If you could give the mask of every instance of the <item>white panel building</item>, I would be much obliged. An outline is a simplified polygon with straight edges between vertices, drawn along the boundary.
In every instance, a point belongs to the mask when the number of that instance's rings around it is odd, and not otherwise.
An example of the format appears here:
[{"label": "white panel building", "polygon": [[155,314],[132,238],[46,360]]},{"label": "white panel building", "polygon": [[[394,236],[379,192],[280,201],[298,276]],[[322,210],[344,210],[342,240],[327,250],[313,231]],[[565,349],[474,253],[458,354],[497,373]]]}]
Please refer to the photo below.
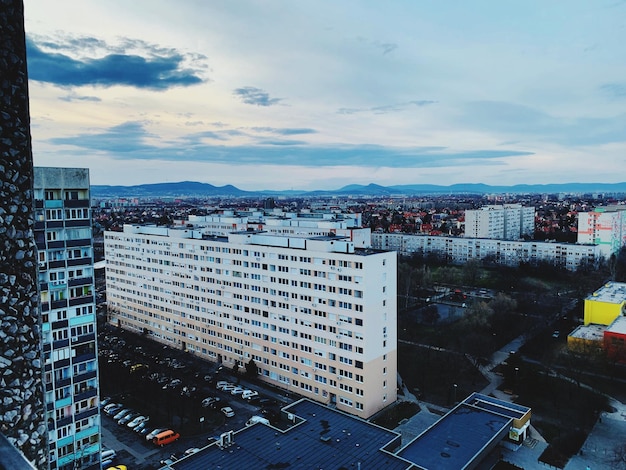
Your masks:
[{"label": "white panel building", "polygon": [[491,205],[485,206],[477,210],[467,210],[465,213],[465,237],[472,238],[482,238],[512,240],[518,240],[524,235],[532,235],[534,230],[534,219],[535,209],[532,207],[524,207],[519,204],[506,204],[504,205]]},{"label": "white panel building", "polygon": [[221,236],[203,234],[203,228],[191,225],[178,228],[126,225],[123,232],[105,232],[106,279],[110,321],[128,330],[148,334],[157,341],[189,351],[201,357],[230,366],[254,361],[263,380],[323,403],[336,404],[338,409],[366,418],[396,400],[397,339],[396,328],[396,253],[359,248],[346,236],[281,236],[259,231],[236,232]]},{"label": "white panel building", "polygon": [[534,263],[543,261],[564,267],[569,270],[575,270],[582,264],[595,265],[601,257],[601,248],[597,245],[590,245],[527,241],[459,238],[446,236],[418,235],[395,233],[372,233],[372,248],[395,251],[404,256],[410,256],[414,254],[434,254],[455,264],[462,264],[471,259],[484,260],[490,260],[498,264],[506,266],[518,266],[521,262]]}]

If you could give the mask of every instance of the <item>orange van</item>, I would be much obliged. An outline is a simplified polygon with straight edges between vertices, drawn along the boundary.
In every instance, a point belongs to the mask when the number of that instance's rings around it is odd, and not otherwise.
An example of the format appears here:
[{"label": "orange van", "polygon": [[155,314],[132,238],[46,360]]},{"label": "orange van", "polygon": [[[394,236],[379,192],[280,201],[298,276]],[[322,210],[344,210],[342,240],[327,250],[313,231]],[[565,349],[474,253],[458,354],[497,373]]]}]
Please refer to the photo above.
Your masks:
[{"label": "orange van", "polygon": [[153,443],[158,446],[164,446],[177,440],[180,438],[180,434],[175,432],[172,430],[166,430],[156,435],[153,439]]}]

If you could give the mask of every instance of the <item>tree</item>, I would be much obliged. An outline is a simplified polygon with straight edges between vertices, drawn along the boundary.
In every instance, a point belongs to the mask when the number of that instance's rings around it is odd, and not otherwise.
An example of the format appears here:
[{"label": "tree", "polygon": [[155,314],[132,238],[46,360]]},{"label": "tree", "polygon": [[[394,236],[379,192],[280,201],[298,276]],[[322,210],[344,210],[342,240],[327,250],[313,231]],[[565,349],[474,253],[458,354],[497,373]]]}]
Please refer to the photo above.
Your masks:
[{"label": "tree", "polygon": [[258,372],[258,367],[253,359],[249,359],[251,360],[246,364],[245,369],[246,367],[246,376],[249,378],[254,378],[257,376]]},{"label": "tree", "polygon": [[480,274],[480,262],[476,259],[469,259],[464,265],[462,270],[463,280],[465,284],[471,286],[475,286]]}]

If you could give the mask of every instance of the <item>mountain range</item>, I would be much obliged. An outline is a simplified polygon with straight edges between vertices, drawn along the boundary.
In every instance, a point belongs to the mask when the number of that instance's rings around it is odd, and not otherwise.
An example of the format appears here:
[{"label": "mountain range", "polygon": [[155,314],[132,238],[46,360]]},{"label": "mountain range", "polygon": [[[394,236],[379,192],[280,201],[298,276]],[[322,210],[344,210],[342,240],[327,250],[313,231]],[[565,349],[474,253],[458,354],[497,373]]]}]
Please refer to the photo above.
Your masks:
[{"label": "mountain range", "polygon": [[130,186],[91,185],[91,195],[96,198],[135,197],[141,198],[176,197],[269,197],[273,196],[292,197],[341,196],[402,196],[425,195],[464,194],[498,194],[505,193],[514,194],[572,193],[576,194],[593,193],[626,193],[626,182],[609,184],[605,183],[579,183],[519,185],[507,186],[494,186],[483,184],[454,184],[449,186],[426,184],[383,186],[375,184],[363,185],[351,184],[335,190],[297,191],[293,190],[283,191],[244,191],[232,185],[216,186],[206,183],[185,181],[181,182],[146,184]]}]

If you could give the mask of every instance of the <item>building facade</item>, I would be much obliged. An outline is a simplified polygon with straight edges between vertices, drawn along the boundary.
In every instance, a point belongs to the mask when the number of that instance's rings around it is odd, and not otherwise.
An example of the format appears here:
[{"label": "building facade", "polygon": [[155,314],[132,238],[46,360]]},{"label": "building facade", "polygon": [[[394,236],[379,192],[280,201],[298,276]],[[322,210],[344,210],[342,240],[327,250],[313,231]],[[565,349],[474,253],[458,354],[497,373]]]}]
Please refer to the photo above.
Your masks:
[{"label": "building facade", "polygon": [[357,248],[347,236],[281,236],[259,231],[232,232],[225,236],[208,235],[202,228],[189,225],[176,228],[125,225],[123,232],[105,232],[106,284],[110,322],[125,329],[148,335],[155,340],[227,366],[244,366],[254,360],[261,378],[271,384],[362,417],[368,417],[396,400],[397,341],[396,320],[396,253]]},{"label": "building facade", "polygon": [[624,246],[626,246],[626,208],[622,208],[618,209],[615,206],[606,208],[602,207],[597,208],[593,211],[578,214],[578,230],[577,241],[581,243],[596,244],[600,247],[602,255],[607,259],[618,252]]},{"label": "building facade", "polygon": [[515,267],[522,263],[528,263],[547,262],[573,271],[584,265],[594,266],[601,259],[600,248],[596,245],[589,245],[528,241],[499,240],[474,238],[462,238],[447,236],[419,235],[396,233],[382,233],[374,232],[372,236],[372,247],[376,249],[397,251],[400,255],[411,256],[415,254],[424,255],[432,254],[455,264],[463,264],[472,259],[490,261],[496,264]]},{"label": "building facade", "polygon": [[524,207],[519,204],[505,204],[503,205],[491,205],[485,206],[477,210],[467,210],[465,213],[465,237],[472,238],[481,238],[511,240],[517,240],[524,236],[532,235],[534,230],[534,217],[535,211],[534,207]]},{"label": "building facade", "polygon": [[50,469],[100,468],[100,427],[96,333],[96,316],[94,290],[93,249],[90,212],[89,173],[87,169],[64,168],[34,168],[35,236],[38,253],[44,363],[44,386],[49,447]]}]

